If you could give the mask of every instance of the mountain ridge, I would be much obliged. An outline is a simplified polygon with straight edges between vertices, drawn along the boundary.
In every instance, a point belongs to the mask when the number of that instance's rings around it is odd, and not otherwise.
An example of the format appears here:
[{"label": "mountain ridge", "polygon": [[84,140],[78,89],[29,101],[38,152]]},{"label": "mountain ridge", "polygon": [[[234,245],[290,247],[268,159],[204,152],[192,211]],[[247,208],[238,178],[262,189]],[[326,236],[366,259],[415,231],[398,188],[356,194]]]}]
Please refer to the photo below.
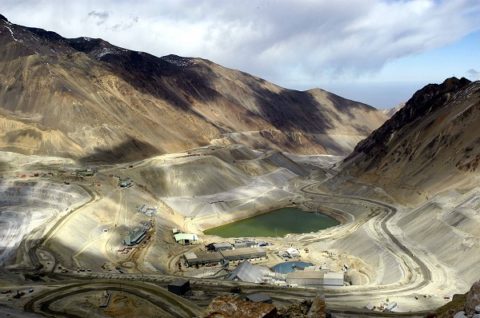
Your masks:
[{"label": "mountain ridge", "polygon": [[[371,106],[349,100],[320,89],[301,91],[286,89],[246,73],[226,68],[207,60],[169,55],[157,57],[147,53],[132,51],[120,48],[100,39],[82,38],[66,39],[54,32],[16,25],[4,20],[0,24],[0,71],[0,118],[5,123],[1,126],[4,138],[0,138],[0,148],[7,147],[28,154],[64,155],[64,149],[58,145],[72,144],[67,148],[73,158],[101,158],[102,154],[117,148],[128,155],[121,160],[139,159],[147,155],[179,151],[209,144],[213,141],[218,144],[243,143],[253,148],[278,150],[306,154],[347,154],[355,144],[386,119],[385,115]],[[26,137],[17,122],[25,124],[32,130],[40,129],[41,133]],[[14,143],[10,138],[18,135]],[[5,140],[8,133],[11,141]],[[146,154],[141,154],[144,147]]]},{"label": "mountain ridge", "polygon": [[412,201],[423,200],[437,193],[453,188],[469,187],[474,182],[480,159],[478,148],[480,141],[480,131],[476,124],[480,116],[480,82],[471,82],[467,79],[450,78],[439,84],[429,84],[415,93],[406,105],[367,138],[359,143],[354,150],[341,164],[344,173],[384,187],[404,201],[408,198]]}]

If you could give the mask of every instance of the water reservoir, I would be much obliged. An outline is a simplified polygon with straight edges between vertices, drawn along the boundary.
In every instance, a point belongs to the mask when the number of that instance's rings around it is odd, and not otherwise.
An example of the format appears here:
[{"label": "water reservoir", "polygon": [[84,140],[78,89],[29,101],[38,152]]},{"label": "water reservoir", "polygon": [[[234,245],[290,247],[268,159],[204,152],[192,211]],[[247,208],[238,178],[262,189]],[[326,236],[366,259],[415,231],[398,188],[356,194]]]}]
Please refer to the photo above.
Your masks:
[{"label": "water reservoir", "polygon": [[324,214],[304,211],[300,209],[290,207],[276,210],[249,218],[206,230],[204,233],[208,235],[215,235],[226,238],[231,237],[282,237],[290,233],[304,233],[315,232],[319,230],[338,225],[340,223],[333,218]]},{"label": "water reservoir", "polygon": [[299,261],[292,261],[290,262],[286,262],[280,263],[276,265],[271,268],[274,272],[285,274],[292,272],[296,270],[302,270],[306,267],[313,266],[313,264],[311,263]]}]

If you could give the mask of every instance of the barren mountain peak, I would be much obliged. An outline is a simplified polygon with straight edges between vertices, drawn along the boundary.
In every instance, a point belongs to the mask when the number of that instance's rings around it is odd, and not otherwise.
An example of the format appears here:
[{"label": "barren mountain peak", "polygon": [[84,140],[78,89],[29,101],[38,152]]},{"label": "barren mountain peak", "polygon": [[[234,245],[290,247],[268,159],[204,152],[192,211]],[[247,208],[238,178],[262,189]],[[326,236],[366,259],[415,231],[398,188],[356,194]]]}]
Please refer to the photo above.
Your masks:
[{"label": "barren mountain peak", "polygon": [[452,183],[444,183],[446,177],[453,183],[461,180],[468,182],[471,175],[464,175],[465,171],[475,171],[478,165],[478,142],[480,134],[478,130],[479,106],[479,82],[472,82],[464,78],[459,79],[454,77],[446,79],[442,84],[430,84],[417,91],[405,105],[379,128],[356,146],[354,151],[344,162],[345,170],[353,174],[367,178],[376,178],[383,176],[377,181],[393,187],[404,181],[420,191],[430,191],[434,193],[449,187]]},{"label": "barren mountain peak", "polygon": [[[235,70],[226,68],[207,60],[170,55],[159,57],[146,53],[123,49],[103,40],[83,37],[67,39],[54,32],[41,29],[12,25],[0,39],[0,69],[4,75],[18,80],[5,83],[5,89],[0,92],[0,108],[7,120],[19,123],[9,128],[8,136],[22,136],[24,129],[19,125],[30,125],[23,118],[35,118],[35,138],[29,141],[16,137],[15,150],[23,152],[64,155],[68,153],[75,158],[101,158],[102,154],[109,158],[120,149],[126,158],[138,158],[147,154],[176,151],[210,143],[230,144],[241,141],[255,147],[303,153],[347,154],[353,146],[386,119],[383,113],[363,104],[348,100],[322,90],[315,93],[284,89],[257,77]],[[53,132],[59,141],[51,140]],[[59,150],[60,144],[70,150]],[[11,144],[4,139],[3,145]]]}]

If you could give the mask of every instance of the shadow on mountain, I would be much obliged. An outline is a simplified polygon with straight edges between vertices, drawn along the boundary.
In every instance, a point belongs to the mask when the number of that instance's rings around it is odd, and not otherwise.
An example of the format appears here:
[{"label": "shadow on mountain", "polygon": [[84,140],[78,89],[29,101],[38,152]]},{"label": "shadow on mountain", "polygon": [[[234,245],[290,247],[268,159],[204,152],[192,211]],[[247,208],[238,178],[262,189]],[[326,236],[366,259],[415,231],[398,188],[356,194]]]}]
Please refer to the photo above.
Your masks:
[{"label": "shadow on mountain", "polygon": [[172,55],[159,57],[143,52],[132,51],[115,46],[104,40],[83,37],[67,39],[53,32],[37,28],[23,27],[43,40],[48,44],[52,42],[68,51],[85,53],[95,60],[102,62],[112,72],[120,77],[140,92],[162,99],[181,110],[186,111],[190,110],[194,100],[200,100],[207,101],[215,99],[219,94],[212,87],[209,78],[215,75],[208,67],[193,64],[192,59]]},{"label": "shadow on mountain", "polygon": [[[376,108],[366,104],[360,102],[347,99],[333,93],[328,92],[328,97],[338,111],[349,116],[350,118],[354,119],[355,116],[352,112],[354,109],[363,108],[368,111],[376,111]],[[364,130],[359,126],[357,129],[366,135],[368,135],[372,132],[367,126]]]},{"label": "shadow on mountain", "polygon": [[133,138],[131,138],[118,145],[111,147],[96,148],[94,152],[87,156],[77,159],[81,164],[104,163],[122,163],[139,160],[161,154],[163,151],[146,142]]},{"label": "shadow on mountain", "polygon": [[273,92],[263,88],[258,83],[250,84],[251,89],[255,92],[255,97],[263,115],[274,127],[282,131],[292,129],[299,130],[306,133],[324,133],[330,128],[332,128],[330,123],[321,115],[318,109],[318,103],[310,93],[306,92],[285,89],[278,93]]},{"label": "shadow on mountain", "polygon": [[123,51],[119,54],[107,54],[101,57],[100,60],[110,66],[113,72],[120,76],[127,82],[141,92],[157,97],[184,111],[190,110],[195,100],[212,101],[221,95],[213,89],[209,78],[213,75],[210,69],[203,66],[180,66],[143,52],[127,51]]}]

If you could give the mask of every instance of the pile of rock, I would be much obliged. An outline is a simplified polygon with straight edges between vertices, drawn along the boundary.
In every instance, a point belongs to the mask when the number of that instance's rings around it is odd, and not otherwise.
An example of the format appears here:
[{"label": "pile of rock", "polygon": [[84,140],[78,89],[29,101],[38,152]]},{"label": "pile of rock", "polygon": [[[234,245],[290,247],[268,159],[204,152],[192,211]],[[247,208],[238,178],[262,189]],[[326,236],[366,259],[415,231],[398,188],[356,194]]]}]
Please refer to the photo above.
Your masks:
[{"label": "pile of rock", "polygon": [[293,304],[287,307],[283,307],[278,310],[273,304],[261,302],[255,302],[242,299],[236,296],[219,296],[212,300],[203,318],[290,318],[326,318],[325,303],[323,299],[317,296],[313,301],[306,300],[298,304]]},{"label": "pile of rock", "polygon": [[463,311],[457,312],[454,316],[454,318],[480,318],[480,281],[476,281],[478,282],[474,283],[469,292],[467,293],[466,298],[465,307]]},{"label": "pile of rock", "polygon": [[208,308],[204,318],[241,318],[245,317],[260,318],[278,318],[277,310],[274,305],[266,303],[259,303],[243,300],[235,296],[219,296],[212,300]]}]

